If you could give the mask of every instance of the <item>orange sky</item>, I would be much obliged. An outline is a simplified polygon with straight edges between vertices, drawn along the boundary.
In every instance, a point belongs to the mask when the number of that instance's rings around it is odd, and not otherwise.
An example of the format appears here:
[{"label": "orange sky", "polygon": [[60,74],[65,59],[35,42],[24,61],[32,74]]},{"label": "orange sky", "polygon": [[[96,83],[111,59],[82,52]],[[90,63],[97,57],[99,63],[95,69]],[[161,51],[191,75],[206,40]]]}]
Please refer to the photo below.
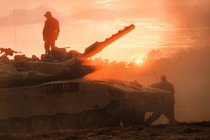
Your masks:
[{"label": "orange sky", "polygon": [[[162,48],[169,50],[179,47],[183,40],[186,42],[186,34],[182,35],[181,41],[177,43],[176,35],[173,34],[176,28],[174,24],[179,13],[175,11],[180,8],[172,9],[177,5],[185,7],[190,5],[197,4],[196,0],[189,1],[190,3],[186,0],[185,1],[177,0],[176,3],[169,0],[89,0],[44,0],[1,0],[0,3],[4,8],[0,10],[0,40],[1,38],[0,47],[10,47],[18,51],[21,51],[28,56],[35,54],[38,56],[44,52],[42,36],[42,30],[45,19],[44,15],[45,11],[50,10],[54,16],[60,21],[61,31],[60,35],[56,43],[57,47],[66,47],[71,46],[71,49],[75,49],[82,52],[87,47],[96,41],[101,41],[127,26],[134,23],[137,27],[131,32],[107,47],[100,53],[96,56],[106,59],[121,61],[131,61],[135,58],[146,56],[147,52],[153,49]],[[192,43],[188,35],[187,42]],[[207,2],[207,0],[202,0],[198,3]]]}]

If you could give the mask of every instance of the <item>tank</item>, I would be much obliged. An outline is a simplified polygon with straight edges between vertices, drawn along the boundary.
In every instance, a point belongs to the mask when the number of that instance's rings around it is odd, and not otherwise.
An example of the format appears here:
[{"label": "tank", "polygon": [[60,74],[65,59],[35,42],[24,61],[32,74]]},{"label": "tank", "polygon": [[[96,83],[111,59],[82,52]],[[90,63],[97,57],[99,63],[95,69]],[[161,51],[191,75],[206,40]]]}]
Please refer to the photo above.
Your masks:
[{"label": "tank", "polygon": [[[5,60],[0,63],[1,68],[0,73],[1,80],[0,97],[0,133],[35,133],[83,128],[88,129],[94,129],[107,126],[122,126],[151,124],[162,114],[167,116],[169,112],[167,107],[173,99],[173,94],[167,91],[150,88],[145,88],[135,82],[125,82],[113,80],[100,81],[98,80],[89,80],[81,78],[97,69],[91,65],[84,65],[84,63],[87,59],[100,51],[106,46],[134,28],[134,25],[130,25],[116,34],[102,42],[97,42],[87,48],[84,53],[80,53],[73,51],[66,53],[65,51],[57,50],[48,54],[44,54],[41,60],[29,60],[21,55],[15,58],[15,60]],[[147,115],[148,113],[153,113],[149,118]]]}]

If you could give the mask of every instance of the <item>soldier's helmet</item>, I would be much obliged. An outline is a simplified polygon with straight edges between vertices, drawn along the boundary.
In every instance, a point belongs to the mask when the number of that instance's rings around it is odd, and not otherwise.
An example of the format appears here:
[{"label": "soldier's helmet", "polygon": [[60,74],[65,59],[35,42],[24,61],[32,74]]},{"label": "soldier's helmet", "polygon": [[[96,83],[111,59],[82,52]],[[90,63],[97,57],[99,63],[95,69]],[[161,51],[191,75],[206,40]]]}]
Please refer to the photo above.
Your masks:
[{"label": "soldier's helmet", "polygon": [[50,11],[48,11],[43,15],[46,17],[52,17],[52,15]]},{"label": "soldier's helmet", "polygon": [[161,75],[161,81],[166,81],[166,75]]}]

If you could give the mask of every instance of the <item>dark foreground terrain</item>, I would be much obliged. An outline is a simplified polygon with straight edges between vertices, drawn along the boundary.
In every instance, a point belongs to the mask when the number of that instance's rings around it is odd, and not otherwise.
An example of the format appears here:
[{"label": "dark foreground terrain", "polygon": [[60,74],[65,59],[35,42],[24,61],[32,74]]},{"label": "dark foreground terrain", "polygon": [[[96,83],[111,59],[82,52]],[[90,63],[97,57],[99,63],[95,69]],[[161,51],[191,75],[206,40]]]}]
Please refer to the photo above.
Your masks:
[{"label": "dark foreground terrain", "polygon": [[0,136],[0,140],[123,140],[121,139],[128,140],[143,140],[147,139],[152,140],[163,140],[161,139],[176,140],[210,140],[210,122],[200,122],[198,123],[184,123],[160,125],[148,126],[141,126],[119,127],[114,127],[104,128],[93,130],[71,130],[65,131],[53,132],[42,134],[12,134],[14,135],[2,134]]}]

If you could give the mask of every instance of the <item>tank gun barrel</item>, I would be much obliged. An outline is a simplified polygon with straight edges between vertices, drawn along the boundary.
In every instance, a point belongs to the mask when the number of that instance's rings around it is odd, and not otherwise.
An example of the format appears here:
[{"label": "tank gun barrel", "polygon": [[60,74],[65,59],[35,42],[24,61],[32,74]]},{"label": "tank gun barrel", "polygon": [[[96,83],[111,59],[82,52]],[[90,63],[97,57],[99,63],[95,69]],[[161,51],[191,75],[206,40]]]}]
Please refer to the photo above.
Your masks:
[{"label": "tank gun barrel", "polygon": [[136,25],[132,24],[128,26],[127,26],[123,29],[118,31],[117,33],[112,35],[111,37],[107,38],[103,41],[102,42],[98,42],[98,41],[94,43],[85,49],[84,53],[82,53],[79,57],[79,59],[86,59],[93,56],[102,50],[107,46],[113,42],[120,38],[131,31],[136,27],[134,26]]}]

